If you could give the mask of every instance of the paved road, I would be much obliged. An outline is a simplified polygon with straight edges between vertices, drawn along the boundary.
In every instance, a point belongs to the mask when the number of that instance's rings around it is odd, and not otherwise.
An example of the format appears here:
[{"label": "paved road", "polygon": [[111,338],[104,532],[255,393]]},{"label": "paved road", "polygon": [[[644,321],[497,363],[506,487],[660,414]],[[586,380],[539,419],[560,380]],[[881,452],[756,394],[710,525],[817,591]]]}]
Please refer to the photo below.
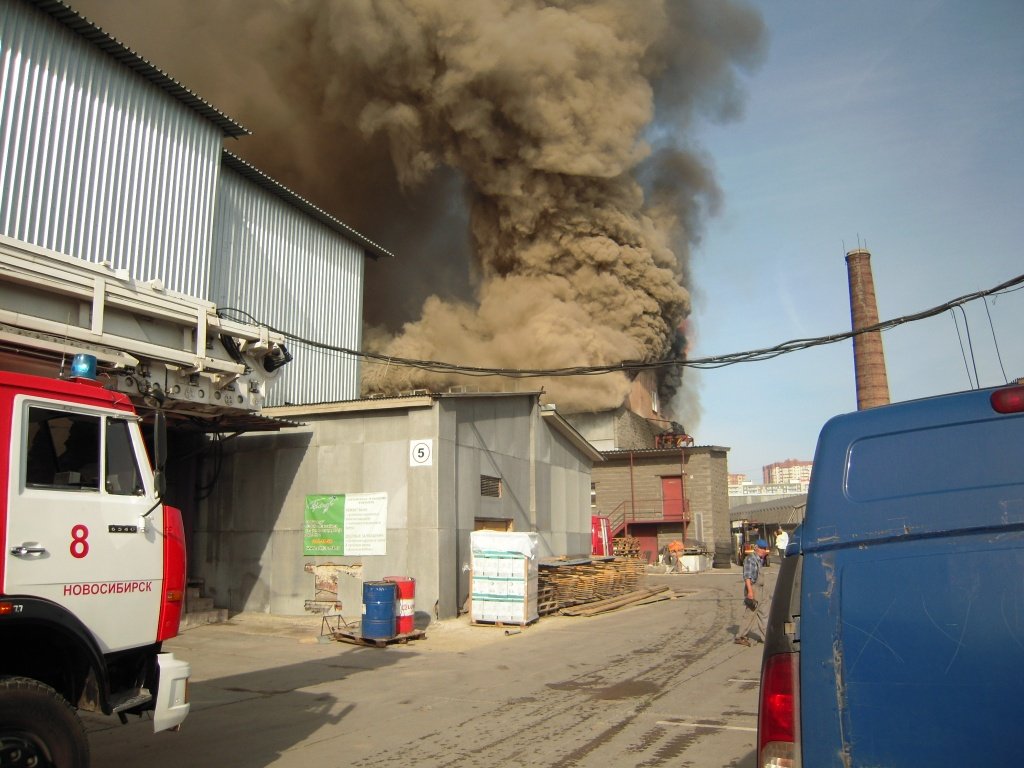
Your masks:
[{"label": "paved road", "polygon": [[501,628],[469,626],[465,620],[435,623],[423,639],[379,649],[319,640],[319,619],[307,618],[285,620],[244,614],[226,624],[192,629],[170,643],[172,651],[193,663],[192,712],[180,733],[151,734],[149,721],[134,721],[123,727],[112,718],[87,718],[94,768],[202,768],[206,766],[352,766],[364,768],[410,764],[420,767],[571,766],[753,766],[761,647],[736,646],[731,639],[742,613],[737,566],[730,571],[648,577],[648,584],[669,583],[680,597],[590,618],[546,617],[518,634],[506,635]]}]

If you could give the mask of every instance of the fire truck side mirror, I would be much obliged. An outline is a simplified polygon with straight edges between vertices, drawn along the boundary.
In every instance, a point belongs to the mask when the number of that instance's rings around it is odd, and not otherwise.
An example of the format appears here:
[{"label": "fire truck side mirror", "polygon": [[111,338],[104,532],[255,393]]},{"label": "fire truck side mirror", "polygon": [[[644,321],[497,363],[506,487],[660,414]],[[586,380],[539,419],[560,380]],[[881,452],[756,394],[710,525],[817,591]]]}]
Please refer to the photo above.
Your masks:
[{"label": "fire truck side mirror", "polygon": [[167,455],[167,435],[166,418],[164,412],[158,409],[155,413],[153,436],[154,476],[158,496],[163,497],[166,491],[166,476],[164,471]]}]

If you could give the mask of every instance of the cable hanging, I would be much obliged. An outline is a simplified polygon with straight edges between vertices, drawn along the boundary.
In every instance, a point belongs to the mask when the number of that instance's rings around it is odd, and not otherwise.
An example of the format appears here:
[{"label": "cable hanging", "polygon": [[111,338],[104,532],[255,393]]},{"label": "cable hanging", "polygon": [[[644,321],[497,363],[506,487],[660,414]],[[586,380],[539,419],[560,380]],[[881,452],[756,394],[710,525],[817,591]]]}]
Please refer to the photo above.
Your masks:
[{"label": "cable hanging", "polygon": [[[810,338],[790,340],[771,347],[707,357],[690,359],[679,357],[651,361],[627,360],[615,364],[538,369],[518,369],[469,366],[439,361],[404,358],[372,352],[354,350],[306,338],[262,323],[258,323],[294,342],[316,349],[348,355],[377,363],[412,368],[439,373],[448,373],[479,377],[500,376],[509,378],[558,377],[602,375],[615,372],[636,372],[673,367],[685,367],[697,369],[715,369],[740,363],[762,361],[805,349],[844,341],[860,334],[889,330],[904,324],[929,318],[976,300],[1024,288],[1024,273],[986,290],[966,294],[929,309],[884,321],[860,329]],[[238,309],[224,308],[220,312],[236,312],[255,322],[251,315]]]},{"label": "cable hanging", "polygon": [[958,338],[966,373],[968,377],[969,386],[971,389],[975,389],[975,383],[971,377],[970,368],[968,364],[966,352],[960,330],[959,322],[956,315],[955,309],[951,308],[949,311],[952,319],[953,319]]},{"label": "cable hanging", "polygon": [[987,299],[984,304],[990,327],[997,359],[1004,379],[1004,383],[1008,383],[1008,379],[1003,364],[991,314],[989,308]]}]

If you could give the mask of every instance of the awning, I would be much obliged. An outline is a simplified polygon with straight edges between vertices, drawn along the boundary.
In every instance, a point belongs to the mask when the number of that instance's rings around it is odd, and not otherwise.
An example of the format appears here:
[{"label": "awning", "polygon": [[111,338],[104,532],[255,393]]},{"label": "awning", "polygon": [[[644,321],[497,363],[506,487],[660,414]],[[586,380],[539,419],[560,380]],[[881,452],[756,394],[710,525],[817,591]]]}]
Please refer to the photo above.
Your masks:
[{"label": "awning", "polygon": [[[168,429],[195,433],[212,434],[262,432],[274,432],[287,429],[305,426],[303,422],[265,416],[253,413],[239,412],[235,413],[227,412],[215,415],[209,414],[200,414],[171,410],[165,410]],[[138,407],[138,411],[146,423],[150,423],[152,419],[152,408]]]},{"label": "awning", "polygon": [[731,522],[745,521],[754,523],[794,525],[802,523],[806,506],[807,494],[793,495],[756,503],[740,504],[730,509],[729,514]]},{"label": "awning", "polygon": [[304,426],[303,423],[251,414],[227,414],[211,418],[191,417],[184,419],[176,419],[173,414],[169,414],[168,426],[181,428],[187,431],[195,431],[209,434],[222,433],[267,432]]}]

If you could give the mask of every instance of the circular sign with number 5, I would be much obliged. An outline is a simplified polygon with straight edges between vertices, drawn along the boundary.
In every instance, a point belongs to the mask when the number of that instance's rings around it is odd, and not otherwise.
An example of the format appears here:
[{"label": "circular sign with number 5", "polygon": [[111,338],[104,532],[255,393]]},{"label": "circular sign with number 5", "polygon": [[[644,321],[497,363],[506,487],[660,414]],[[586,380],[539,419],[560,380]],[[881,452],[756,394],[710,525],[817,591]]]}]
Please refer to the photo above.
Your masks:
[{"label": "circular sign with number 5", "polygon": [[432,463],[432,440],[428,439],[422,440],[413,440],[410,444],[410,466],[430,466]]}]

